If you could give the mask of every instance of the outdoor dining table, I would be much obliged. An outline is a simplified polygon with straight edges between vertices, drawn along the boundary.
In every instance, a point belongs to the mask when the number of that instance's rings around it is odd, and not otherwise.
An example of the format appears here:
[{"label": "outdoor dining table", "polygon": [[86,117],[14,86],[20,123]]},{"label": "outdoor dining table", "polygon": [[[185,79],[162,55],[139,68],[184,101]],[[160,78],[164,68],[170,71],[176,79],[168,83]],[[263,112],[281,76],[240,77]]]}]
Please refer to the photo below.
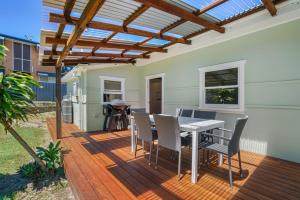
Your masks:
[{"label": "outdoor dining table", "polygon": [[[198,139],[200,136],[201,132],[203,132],[217,128],[224,128],[224,121],[218,120],[211,120],[194,118],[186,117],[178,117],[179,126],[181,131],[190,132],[192,136],[192,160],[191,171],[192,173],[191,177],[191,181],[193,184],[197,182],[198,172]],[[133,154],[135,146],[135,142],[134,135],[135,137],[134,124],[135,124],[133,115],[131,118],[131,150]],[[220,153],[219,156],[219,165],[222,165],[223,161],[223,157]],[[153,125],[155,125],[155,121],[154,120],[153,115],[150,115],[150,120]],[[221,136],[224,136],[224,132],[222,131],[220,132]],[[219,140],[220,143],[223,144],[224,140]]]}]

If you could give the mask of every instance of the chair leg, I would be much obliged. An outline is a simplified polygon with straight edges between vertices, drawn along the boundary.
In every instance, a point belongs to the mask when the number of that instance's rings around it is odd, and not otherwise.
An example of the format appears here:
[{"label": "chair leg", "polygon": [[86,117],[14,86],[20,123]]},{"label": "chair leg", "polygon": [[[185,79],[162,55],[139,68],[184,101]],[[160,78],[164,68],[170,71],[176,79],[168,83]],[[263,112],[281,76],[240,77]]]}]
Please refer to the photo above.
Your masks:
[{"label": "chair leg", "polygon": [[204,165],[206,163],[205,156],[205,152],[206,150],[204,148],[202,154],[203,154],[202,157],[202,164]]},{"label": "chair leg", "polygon": [[231,163],[231,158],[232,157],[228,156],[228,160],[229,174],[229,179],[231,190],[233,186],[232,174]]},{"label": "chair leg", "polygon": [[152,140],[152,147],[154,147],[154,140]]},{"label": "chair leg", "polygon": [[135,154],[134,155],[136,159],[137,148],[137,144],[138,140],[137,141],[137,137],[136,135],[135,148]]},{"label": "chair leg", "polygon": [[149,143],[150,147],[149,158],[149,164],[148,162],[149,166],[151,165],[151,161],[152,149],[152,143],[151,142]]},{"label": "chair leg", "polygon": [[206,157],[207,160],[207,167],[210,163],[209,152],[209,150],[205,150],[207,151],[207,156],[206,154],[207,158]]},{"label": "chair leg", "polygon": [[159,148],[159,144],[157,144],[156,157],[156,163],[155,167],[157,170],[158,164],[158,158]]},{"label": "chair leg", "polygon": [[240,152],[239,150],[238,155],[239,166],[240,172],[240,177],[243,177],[242,167],[241,162],[241,157]]},{"label": "chair leg", "polygon": [[178,160],[178,180],[180,180],[181,176],[181,151],[179,151]]},{"label": "chair leg", "polygon": [[145,149],[144,140],[142,140],[142,147],[143,153],[145,156]]}]

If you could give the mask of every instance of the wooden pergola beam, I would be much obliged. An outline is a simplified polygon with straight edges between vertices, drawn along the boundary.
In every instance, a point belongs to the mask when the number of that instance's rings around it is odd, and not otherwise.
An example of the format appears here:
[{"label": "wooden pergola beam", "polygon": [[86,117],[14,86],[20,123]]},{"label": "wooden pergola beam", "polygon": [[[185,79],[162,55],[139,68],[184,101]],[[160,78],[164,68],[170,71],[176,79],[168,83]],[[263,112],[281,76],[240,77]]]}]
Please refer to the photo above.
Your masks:
[{"label": "wooden pergola beam", "polygon": [[[110,31],[118,33],[118,32],[123,33],[132,34],[145,37],[151,37],[161,39],[168,40],[172,42],[187,44],[191,44],[191,42],[192,41],[181,38],[177,38],[170,36],[155,33],[143,30],[141,30],[133,28],[125,27],[107,23],[101,22],[91,21],[86,27],[102,30]],[[65,24],[74,25],[78,23],[79,19],[75,17],[72,17],[72,21],[70,22],[66,21],[66,20],[63,15],[60,14],[50,13],[49,17],[49,21],[55,23]]]},{"label": "wooden pergola beam", "polygon": [[[215,0],[214,2],[200,10],[195,13],[195,15],[199,16],[200,15],[220,5],[224,3],[229,0]],[[184,19],[181,19],[177,21],[161,30],[161,33],[164,33],[184,23],[188,21]]]},{"label": "wooden pergola beam", "polygon": [[266,9],[268,9],[269,13],[273,16],[275,16],[277,14],[277,10],[272,0],[262,0],[263,3]]},{"label": "wooden pergola beam", "polygon": [[218,6],[228,1],[229,0],[215,0],[214,2],[203,8],[197,11],[195,14],[198,16]]},{"label": "wooden pergola beam", "polygon": [[194,14],[187,11],[186,10],[179,7],[171,4],[165,1],[149,0],[134,0],[136,1],[143,4],[147,6],[153,7],[160,10],[171,14],[184,19],[200,25],[212,30],[214,30],[218,32],[223,33],[225,32],[225,28],[218,25],[210,22],[204,19],[199,17]]},{"label": "wooden pergola beam", "polygon": [[71,13],[76,1],[77,0],[66,0],[64,11],[64,14],[65,18],[67,21],[71,21]]},{"label": "wooden pergola beam", "polygon": [[[65,3],[64,9],[64,13],[63,13],[66,20],[68,21],[70,20],[70,16],[73,8],[75,4],[76,0],[67,0]],[[55,37],[58,38],[60,38],[61,37],[63,33],[65,28],[65,24],[60,24],[57,32]],[[57,45],[53,45],[52,48],[53,53],[55,50],[56,52],[57,46]]]},{"label": "wooden pergola beam", "polygon": [[[82,58],[80,59],[64,59],[64,64],[67,65],[75,65],[82,64],[103,63],[110,63],[119,64],[117,63],[124,64],[131,64],[136,63],[130,60],[117,60],[99,59],[94,59],[88,58],[84,59]],[[45,66],[50,66],[55,64],[56,62],[57,64],[57,59],[43,59],[42,61],[42,65]]]},{"label": "wooden pergola beam", "polygon": [[56,66],[58,67],[61,66],[62,63],[64,59],[68,54],[70,50],[76,43],[79,38],[87,26],[87,25],[93,18],[97,13],[99,9],[100,9],[104,2],[104,0],[89,0],[83,12],[82,13],[80,18],[74,29],[74,30],[65,44],[64,48],[62,52],[62,53],[57,60]]},{"label": "wooden pergola beam", "polygon": [[[135,58],[133,59],[140,58],[149,59],[150,57],[151,56],[141,55],[135,55],[121,54],[103,53],[92,53],[94,54],[87,52],[71,52],[73,53],[69,53],[68,56],[89,57],[91,56],[96,57],[101,57],[106,58],[104,57],[111,58],[131,58],[129,59]],[[62,52],[60,51],[56,51],[56,52],[52,54],[52,51],[46,50],[44,51],[44,55],[61,55]]]},{"label": "wooden pergola beam", "polygon": [[[261,11],[267,8],[263,5],[258,7],[257,7],[247,12],[242,13],[219,23],[219,25],[223,26],[232,22],[236,21],[240,19],[251,15]],[[209,29],[204,29],[197,32],[191,34],[185,37],[187,39],[189,39],[196,36],[204,33],[209,31]],[[276,0],[272,3],[275,5],[279,4],[287,0]]]},{"label": "wooden pergola beam", "polygon": [[143,5],[139,8],[131,15],[123,22],[123,26],[125,27],[132,22],[142,14],[149,8],[149,6]]},{"label": "wooden pergola beam", "polygon": [[[81,40],[77,40],[73,45],[85,47],[98,47],[118,49],[134,50],[141,51],[149,51],[156,52],[167,53],[167,49],[160,48],[154,47],[147,47],[134,45],[130,45],[117,43],[108,43],[101,41]],[[67,45],[68,41],[67,39],[63,39],[61,38],[59,39],[51,37],[46,37],[46,43],[51,44],[56,44]],[[68,54],[70,50],[67,52],[62,51],[65,58]]]}]

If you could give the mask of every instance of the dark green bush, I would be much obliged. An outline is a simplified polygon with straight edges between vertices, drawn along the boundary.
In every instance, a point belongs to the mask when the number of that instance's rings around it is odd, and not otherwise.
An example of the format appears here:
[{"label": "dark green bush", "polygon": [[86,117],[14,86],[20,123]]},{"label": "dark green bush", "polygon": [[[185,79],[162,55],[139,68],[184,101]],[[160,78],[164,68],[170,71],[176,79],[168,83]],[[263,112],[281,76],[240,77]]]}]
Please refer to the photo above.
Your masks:
[{"label": "dark green bush", "polygon": [[24,177],[34,179],[39,179],[44,177],[45,175],[45,173],[41,168],[36,162],[31,162],[27,164],[23,164],[25,165],[21,166],[20,170],[19,170],[21,175]]}]

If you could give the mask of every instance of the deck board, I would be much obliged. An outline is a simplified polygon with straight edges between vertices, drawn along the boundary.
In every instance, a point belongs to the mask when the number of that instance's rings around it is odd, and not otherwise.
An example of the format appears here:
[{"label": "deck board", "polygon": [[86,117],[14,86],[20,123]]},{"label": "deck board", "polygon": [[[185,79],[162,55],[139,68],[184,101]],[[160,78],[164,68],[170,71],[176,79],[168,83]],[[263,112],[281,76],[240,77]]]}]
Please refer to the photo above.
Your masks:
[{"label": "deck board", "polygon": [[[211,155],[211,164],[200,168],[199,173],[198,183],[193,185],[190,181],[191,179],[190,162],[191,152],[186,149],[183,153],[183,168],[182,172],[183,176],[179,182],[177,179],[177,161],[170,159],[170,151],[166,150],[160,151],[159,164],[158,169],[154,169],[155,152],[153,152],[152,166],[148,166],[148,155],[144,155],[140,149],[137,154],[136,159],[130,152],[130,132],[126,131],[110,133],[85,133],[72,124],[62,124],[63,134],[62,145],[67,152],[64,157],[66,175],[70,183],[72,189],[78,199],[263,199],[267,200],[272,199],[300,199],[300,164],[290,162],[270,157],[263,156],[248,152],[242,152],[242,164],[245,177],[241,179],[238,175],[238,166],[237,157],[233,157],[234,188],[231,191],[228,181],[228,168],[226,157],[223,165],[218,168],[217,163],[216,155]],[[50,134],[55,139],[55,119],[48,119],[47,122]]]}]

